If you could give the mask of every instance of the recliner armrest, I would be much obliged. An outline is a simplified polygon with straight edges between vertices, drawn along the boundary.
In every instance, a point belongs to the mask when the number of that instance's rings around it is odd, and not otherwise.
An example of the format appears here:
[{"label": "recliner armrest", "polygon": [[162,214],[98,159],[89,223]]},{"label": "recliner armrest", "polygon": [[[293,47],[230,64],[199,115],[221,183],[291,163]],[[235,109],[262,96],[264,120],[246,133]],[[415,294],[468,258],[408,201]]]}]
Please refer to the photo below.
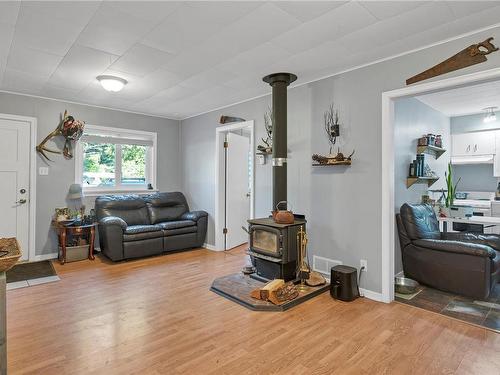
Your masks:
[{"label": "recliner armrest", "polygon": [[458,241],[465,242],[475,243],[485,245],[490,247],[500,252],[500,236],[493,234],[479,234],[467,232],[445,232],[441,234],[441,239],[446,240]]},{"label": "recliner armrest", "polygon": [[426,248],[432,250],[449,252],[468,255],[484,257],[488,257],[492,259],[496,257],[496,252],[489,246],[483,244],[468,242],[464,242],[448,240],[418,239],[420,240],[413,240],[412,243],[417,246]]},{"label": "recliner armrest", "polygon": [[208,213],[205,211],[191,211],[183,214],[181,217],[182,220],[191,220],[197,222],[200,218],[208,216]]},{"label": "recliner armrest", "polygon": [[113,225],[120,226],[122,230],[125,230],[127,227],[127,223],[122,219],[118,217],[114,216],[103,217],[99,222],[99,224],[105,226],[109,226]]}]

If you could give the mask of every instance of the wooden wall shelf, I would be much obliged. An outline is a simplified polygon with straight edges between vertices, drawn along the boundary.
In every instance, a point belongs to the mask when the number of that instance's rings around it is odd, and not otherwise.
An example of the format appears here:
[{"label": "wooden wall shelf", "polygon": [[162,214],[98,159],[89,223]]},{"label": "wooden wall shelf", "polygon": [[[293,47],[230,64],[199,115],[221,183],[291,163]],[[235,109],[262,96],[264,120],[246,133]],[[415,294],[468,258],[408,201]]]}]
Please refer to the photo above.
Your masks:
[{"label": "wooden wall shelf", "polygon": [[435,182],[439,180],[439,177],[407,177],[407,183],[406,181],[407,188],[408,188],[415,184],[421,184],[425,183],[429,186],[428,187],[432,186]]},{"label": "wooden wall shelf", "polygon": [[444,153],[446,152],[446,149],[434,146],[428,145],[426,146],[417,146],[417,154],[425,153],[434,156],[436,160],[437,159]]}]

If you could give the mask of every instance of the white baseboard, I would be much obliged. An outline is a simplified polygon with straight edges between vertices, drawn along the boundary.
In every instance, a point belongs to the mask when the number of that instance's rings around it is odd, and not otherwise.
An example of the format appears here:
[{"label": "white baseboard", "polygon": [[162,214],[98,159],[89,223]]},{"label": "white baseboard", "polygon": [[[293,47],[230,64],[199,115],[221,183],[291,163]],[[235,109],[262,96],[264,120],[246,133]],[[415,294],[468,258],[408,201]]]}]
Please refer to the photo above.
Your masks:
[{"label": "white baseboard", "polygon": [[204,243],[202,246],[202,247],[212,251],[220,251],[222,250],[217,250],[215,246],[213,245],[209,245],[211,244]]},{"label": "white baseboard", "polygon": [[40,255],[36,255],[30,262],[42,261],[47,260],[56,259],[58,258],[58,254],[56,251],[55,253],[45,254]]},{"label": "white baseboard", "polygon": [[379,302],[386,302],[383,297],[382,293],[374,292],[373,291],[361,288],[359,288],[361,294],[366,298]]}]

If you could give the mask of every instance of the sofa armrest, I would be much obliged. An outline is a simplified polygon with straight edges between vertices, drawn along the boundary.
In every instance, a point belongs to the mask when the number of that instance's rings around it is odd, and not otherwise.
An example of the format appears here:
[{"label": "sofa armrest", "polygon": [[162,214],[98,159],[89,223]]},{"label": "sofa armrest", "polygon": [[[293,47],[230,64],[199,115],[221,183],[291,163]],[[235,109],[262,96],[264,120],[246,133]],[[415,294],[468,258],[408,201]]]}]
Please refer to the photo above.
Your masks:
[{"label": "sofa armrest", "polygon": [[446,240],[421,239],[412,241],[414,245],[432,250],[456,253],[461,254],[483,257],[495,258],[496,252],[490,247],[486,245],[477,243]]},{"label": "sofa armrest", "polygon": [[99,237],[102,239],[101,244],[101,251],[109,258],[114,261],[118,261],[124,259],[123,244],[123,234],[127,226],[126,222],[122,219],[118,217],[108,216],[99,220]]},{"label": "sofa armrest", "polygon": [[485,245],[490,247],[500,252],[500,236],[493,234],[479,234],[467,232],[445,232],[441,234],[441,239],[446,240],[466,242],[475,243]]},{"label": "sofa armrest", "polygon": [[107,226],[111,226],[113,225],[120,226],[123,231],[127,228],[127,223],[122,219],[118,217],[114,216],[103,217],[99,222],[99,224],[106,227]]},{"label": "sofa armrest", "polygon": [[208,213],[204,211],[191,211],[183,214],[181,217],[182,220],[191,220],[197,222],[200,218],[207,217],[208,215]]}]

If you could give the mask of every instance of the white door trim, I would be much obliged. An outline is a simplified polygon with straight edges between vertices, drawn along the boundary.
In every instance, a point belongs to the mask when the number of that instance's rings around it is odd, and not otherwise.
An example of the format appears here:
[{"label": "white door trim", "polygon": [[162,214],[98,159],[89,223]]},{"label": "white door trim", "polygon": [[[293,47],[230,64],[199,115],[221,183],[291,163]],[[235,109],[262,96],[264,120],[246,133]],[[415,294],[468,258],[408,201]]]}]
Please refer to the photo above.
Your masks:
[{"label": "white door trim", "polygon": [[36,259],[36,245],[35,241],[36,221],[36,179],[37,175],[36,170],[37,153],[35,148],[37,143],[37,118],[31,117],[0,113],[0,119],[16,121],[29,124],[30,128],[30,185],[29,189],[30,193],[29,198],[29,213],[30,217],[29,224],[29,234],[28,257],[28,261],[32,261]]},{"label": "white door trim", "polygon": [[500,79],[500,68],[496,68],[479,72],[464,75],[410,86],[382,93],[382,127],[381,131],[382,145],[382,166],[381,177],[382,181],[381,208],[382,238],[381,236],[382,260],[382,295],[383,301],[388,303],[394,300],[394,277],[395,273],[394,266],[395,217],[394,194],[394,126],[393,122],[394,118],[394,100],[405,97],[409,97],[422,94],[440,91],[476,83],[491,81]]},{"label": "white door trim", "polygon": [[224,238],[222,233],[224,220],[224,210],[223,206],[224,202],[223,195],[224,168],[223,163],[223,156],[221,152],[224,136],[223,132],[248,128],[250,129],[250,149],[252,152],[252,166],[250,180],[251,187],[250,206],[250,218],[254,218],[255,190],[255,163],[254,140],[254,120],[242,122],[221,126],[216,128],[215,167],[215,236],[215,251],[224,251]]}]

